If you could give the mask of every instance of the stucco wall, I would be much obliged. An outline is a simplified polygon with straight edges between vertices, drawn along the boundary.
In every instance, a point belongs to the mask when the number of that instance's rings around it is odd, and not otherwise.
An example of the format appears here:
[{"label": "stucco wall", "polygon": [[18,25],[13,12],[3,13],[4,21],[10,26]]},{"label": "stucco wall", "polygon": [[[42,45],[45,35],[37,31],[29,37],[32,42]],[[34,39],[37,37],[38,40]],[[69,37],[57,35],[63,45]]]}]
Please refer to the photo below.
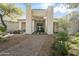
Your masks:
[{"label": "stucco wall", "polygon": [[45,17],[46,15],[46,10],[40,9],[36,9],[38,10],[32,10],[32,15],[35,16]]},{"label": "stucco wall", "polygon": [[7,31],[10,31],[19,30],[19,23],[15,22],[6,22],[7,26]]},{"label": "stucco wall", "polygon": [[[5,22],[7,26],[7,31],[12,31],[20,29],[19,28],[19,24],[20,23],[16,22],[5,21]],[[0,25],[1,26],[2,26],[1,22]]]}]

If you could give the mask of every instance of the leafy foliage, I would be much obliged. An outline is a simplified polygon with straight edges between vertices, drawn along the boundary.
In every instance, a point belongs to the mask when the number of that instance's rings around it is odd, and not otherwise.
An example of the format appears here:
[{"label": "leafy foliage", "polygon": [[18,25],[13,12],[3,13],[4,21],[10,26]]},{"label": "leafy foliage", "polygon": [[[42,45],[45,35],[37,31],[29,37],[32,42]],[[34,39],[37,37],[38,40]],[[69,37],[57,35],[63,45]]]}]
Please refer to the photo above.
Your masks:
[{"label": "leafy foliage", "polygon": [[5,38],[0,37],[0,43],[2,43],[7,41],[9,41]]},{"label": "leafy foliage", "polygon": [[68,55],[68,49],[65,43],[66,42],[58,41],[55,45],[55,49],[56,49],[58,54],[61,55]]},{"label": "leafy foliage", "polygon": [[70,26],[70,22],[64,19],[62,19],[58,21],[58,23],[59,27],[61,27],[64,31],[68,31],[67,30]]},{"label": "leafy foliage", "polygon": [[7,28],[7,26],[3,20],[3,16],[6,16],[12,19],[12,18],[15,19],[22,15],[22,10],[19,8],[15,6],[17,5],[13,4],[11,4],[7,3],[9,4],[5,3],[1,3],[0,6],[0,16],[2,24],[6,30]]},{"label": "leafy foliage", "polygon": [[20,30],[16,30],[12,33],[15,34],[20,34],[21,31]]},{"label": "leafy foliage", "polygon": [[76,35],[76,37],[79,37],[79,32],[77,32]]},{"label": "leafy foliage", "polygon": [[63,41],[63,42],[68,40],[69,38],[68,33],[66,32],[58,32],[57,35],[57,40],[59,41]]},{"label": "leafy foliage", "polygon": [[56,6],[60,5],[60,4],[64,6],[69,9],[75,8],[79,8],[79,3],[56,3]]},{"label": "leafy foliage", "polygon": [[69,43],[69,47],[68,51],[69,55],[75,56],[79,56],[79,37],[75,37],[74,40],[69,42],[70,44]]},{"label": "leafy foliage", "polygon": [[13,4],[2,3],[1,5],[0,3],[0,10],[2,10],[3,15],[5,15],[11,17],[15,14],[18,15],[22,15],[22,10],[19,8],[15,6],[17,5]]},{"label": "leafy foliage", "polygon": [[5,28],[0,26],[0,32],[5,32],[7,30]]},{"label": "leafy foliage", "polygon": [[79,3],[68,3],[66,4],[70,6],[67,8],[71,8],[69,9],[74,8],[79,8]]},{"label": "leafy foliage", "polygon": [[76,37],[75,42],[77,43],[75,43],[78,47],[79,49],[79,37]]},{"label": "leafy foliage", "polygon": [[54,5],[59,6],[57,5],[62,5],[67,8],[69,9],[78,8],[79,8],[79,3],[57,3]]},{"label": "leafy foliage", "polygon": [[56,40],[54,44],[55,52],[56,50],[55,54],[58,55],[68,55],[68,41],[69,37],[67,32],[58,32],[56,36]]}]

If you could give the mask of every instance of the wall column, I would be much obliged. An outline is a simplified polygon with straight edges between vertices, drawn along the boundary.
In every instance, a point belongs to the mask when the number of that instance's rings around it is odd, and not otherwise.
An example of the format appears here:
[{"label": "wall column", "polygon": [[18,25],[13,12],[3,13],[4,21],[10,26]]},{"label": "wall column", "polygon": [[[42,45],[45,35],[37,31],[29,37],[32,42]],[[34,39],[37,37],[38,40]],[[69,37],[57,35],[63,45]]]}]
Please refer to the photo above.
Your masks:
[{"label": "wall column", "polygon": [[47,20],[45,18],[45,31],[47,34]]},{"label": "wall column", "polygon": [[32,20],[32,34],[34,31],[34,20]]},{"label": "wall column", "polygon": [[48,6],[47,13],[47,34],[53,34],[53,7],[52,6]]},{"label": "wall column", "polygon": [[21,22],[19,20],[19,30],[21,30]]},{"label": "wall column", "polygon": [[27,21],[26,19],[26,34],[32,34],[32,12],[31,5],[29,4],[27,4],[26,17]]}]

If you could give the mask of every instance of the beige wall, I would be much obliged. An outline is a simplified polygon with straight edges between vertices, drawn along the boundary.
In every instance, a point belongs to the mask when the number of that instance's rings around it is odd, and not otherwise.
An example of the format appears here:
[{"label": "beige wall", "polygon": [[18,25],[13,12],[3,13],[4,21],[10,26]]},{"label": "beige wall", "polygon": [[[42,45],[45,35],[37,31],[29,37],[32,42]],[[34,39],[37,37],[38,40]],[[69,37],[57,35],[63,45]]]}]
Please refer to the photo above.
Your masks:
[{"label": "beige wall", "polygon": [[39,9],[37,10],[32,10],[32,15],[34,16],[45,17],[46,15],[46,10],[42,10],[41,8],[41,10]]},{"label": "beige wall", "polygon": [[[5,21],[5,22],[7,26],[7,31],[10,31],[19,30],[19,24],[20,23],[16,22]],[[0,26],[4,26],[1,24],[0,22]]]},{"label": "beige wall", "polygon": [[25,30],[26,24],[26,22],[21,22],[21,30]]},{"label": "beige wall", "polygon": [[55,22],[53,24],[53,32],[58,32],[59,28],[58,24],[59,23]]},{"label": "beige wall", "polygon": [[7,31],[10,31],[19,30],[19,25],[18,24],[20,23],[15,23],[10,22],[6,23],[7,25]]}]

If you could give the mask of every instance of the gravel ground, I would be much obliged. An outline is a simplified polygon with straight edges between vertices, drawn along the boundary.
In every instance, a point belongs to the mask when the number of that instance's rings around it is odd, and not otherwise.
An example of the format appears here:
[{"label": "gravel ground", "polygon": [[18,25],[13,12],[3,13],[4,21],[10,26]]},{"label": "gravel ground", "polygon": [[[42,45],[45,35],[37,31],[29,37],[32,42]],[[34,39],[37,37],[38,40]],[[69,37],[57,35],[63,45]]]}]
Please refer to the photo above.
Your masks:
[{"label": "gravel ground", "polygon": [[9,48],[20,43],[21,42],[27,39],[27,36],[22,34],[18,34],[20,35],[16,34],[12,36],[7,38],[8,40],[8,41],[1,43],[0,44],[0,52]]},{"label": "gravel ground", "polygon": [[[40,56],[41,55],[45,56],[48,55],[48,52],[49,52],[51,44],[53,42],[53,35],[15,35],[9,39],[14,39],[13,41],[12,40],[10,41],[10,44],[7,44],[7,42],[6,42],[7,45],[4,45],[4,47],[9,45],[9,47],[7,47],[8,48],[0,51],[0,54],[1,56]],[[14,38],[15,38],[15,39]],[[14,43],[13,43],[14,42]],[[15,42],[16,42],[16,43]],[[12,44],[12,45],[11,45]],[[0,46],[1,46],[1,45]],[[1,48],[1,47],[0,48]]]}]

